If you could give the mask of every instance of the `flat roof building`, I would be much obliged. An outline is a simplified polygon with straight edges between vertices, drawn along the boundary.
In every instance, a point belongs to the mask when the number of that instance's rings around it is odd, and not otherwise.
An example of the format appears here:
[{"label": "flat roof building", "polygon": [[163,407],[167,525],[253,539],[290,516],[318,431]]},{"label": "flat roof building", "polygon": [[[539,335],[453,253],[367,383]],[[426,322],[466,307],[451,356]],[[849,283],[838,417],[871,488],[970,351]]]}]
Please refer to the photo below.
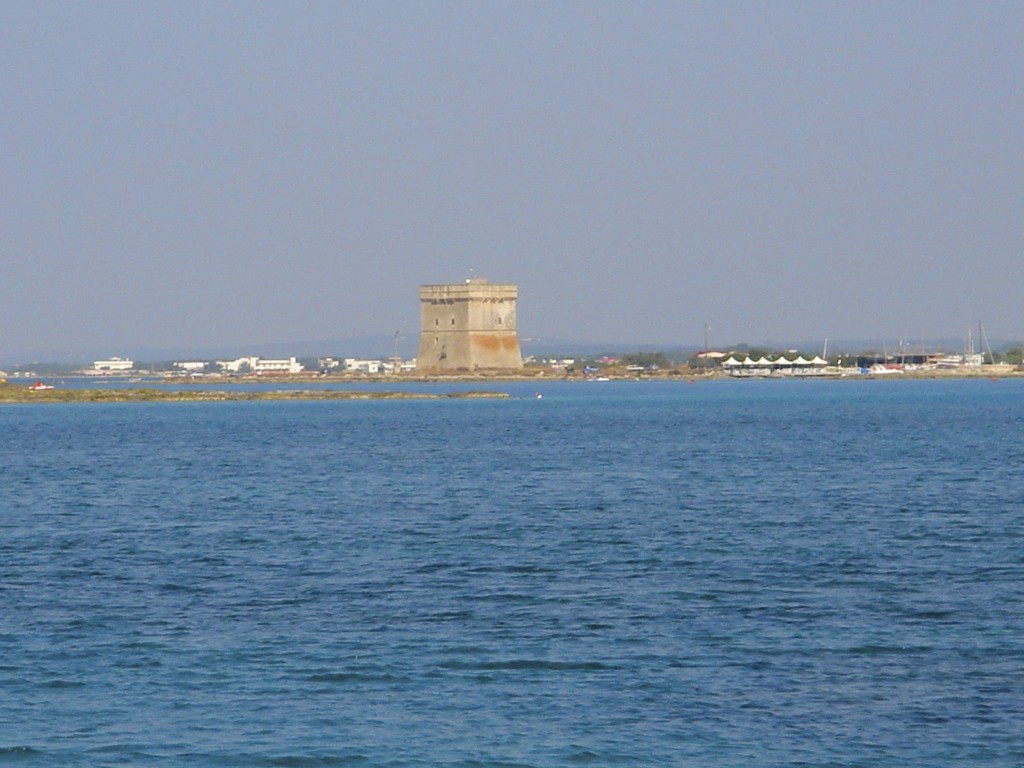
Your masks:
[{"label": "flat roof building", "polygon": [[134,366],[134,362],[129,359],[125,359],[117,357],[113,357],[106,360],[98,360],[93,362],[93,370],[99,372],[120,372],[133,370]]},{"label": "flat roof building", "polygon": [[523,365],[516,327],[517,286],[510,284],[492,284],[485,278],[473,277],[460,284],[424,285],[420,287],[421,333],[416,369],[521,369]]}]

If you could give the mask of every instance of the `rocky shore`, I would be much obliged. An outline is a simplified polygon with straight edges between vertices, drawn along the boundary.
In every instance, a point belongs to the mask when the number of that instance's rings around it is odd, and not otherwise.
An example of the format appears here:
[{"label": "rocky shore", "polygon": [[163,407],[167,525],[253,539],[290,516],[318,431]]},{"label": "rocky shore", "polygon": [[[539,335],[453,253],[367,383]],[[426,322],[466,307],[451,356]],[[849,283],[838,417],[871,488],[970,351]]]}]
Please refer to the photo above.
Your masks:
[{"label": "rocky shore", "polygon": [[313,390],[282,390],[257,392],[217,390],[169,390],[150,388],[98,389],[34,389],[28,386],[0,383],[0,403],[72,403],[95,402],[192,402],[354,400],[394,400],[467,399],[481,398],[508,399],[508,393],[478,391],[437,394],[431,393],[392,391]]}]

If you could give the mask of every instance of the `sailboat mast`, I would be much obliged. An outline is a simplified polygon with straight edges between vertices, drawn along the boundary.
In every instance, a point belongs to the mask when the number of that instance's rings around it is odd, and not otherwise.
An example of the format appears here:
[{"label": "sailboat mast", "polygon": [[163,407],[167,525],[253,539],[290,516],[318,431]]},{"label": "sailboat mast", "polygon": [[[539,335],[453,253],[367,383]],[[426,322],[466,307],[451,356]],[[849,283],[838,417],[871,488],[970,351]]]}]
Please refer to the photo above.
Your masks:
[{"label": "sailboat mast", "polygon": [[979,342],[982,346],[983,350],[988,352],[989,362],[993,365],[995,364],[994,357],[990,344],[984,330],[983,326],[979,321]]}]

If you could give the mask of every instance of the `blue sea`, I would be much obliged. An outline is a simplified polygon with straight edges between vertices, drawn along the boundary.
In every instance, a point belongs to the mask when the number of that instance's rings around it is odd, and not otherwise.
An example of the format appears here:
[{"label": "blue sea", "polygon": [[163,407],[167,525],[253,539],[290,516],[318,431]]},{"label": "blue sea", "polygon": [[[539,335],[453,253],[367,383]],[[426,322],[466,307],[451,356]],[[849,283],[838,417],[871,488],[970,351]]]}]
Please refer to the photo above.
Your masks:
[{"label": "blue sea", "polygon": [[1024,751],[1024,381],[794,381],[487,384],[512,395],[509,400],[471,400],[76,404],[0,406],[0,766],[451,766],[460,768],[582,766],[1022,766]]}]

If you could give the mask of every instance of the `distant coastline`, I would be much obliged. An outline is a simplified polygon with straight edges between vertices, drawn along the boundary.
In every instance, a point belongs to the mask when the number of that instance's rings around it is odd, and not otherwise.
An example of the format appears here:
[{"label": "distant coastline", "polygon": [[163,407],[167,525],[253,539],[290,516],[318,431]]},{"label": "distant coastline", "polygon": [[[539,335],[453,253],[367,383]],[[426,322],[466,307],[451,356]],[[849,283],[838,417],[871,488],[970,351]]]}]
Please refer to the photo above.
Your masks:
[{"label": "distant coastline", "polygon": [[[117,376],[96,376],[96,388],[68,388],[20,380],[13,382],[0,379],[0,404],[44,403],[287,401],[365,400],[508,399],[508,393],[489,390],[457,391],[443,393],[402,390],[401,385],[487,383],[622,381],[676,381],[688,383],[737,380],[872,381],[1007,379],[1024,378],[1024,370],[1008,365],[986,365],[974,368],[910,370],[881,375],[861,372],[854,368],[834,370],[825,375],[805,376],[774,375],[733,377],[718,369],[708,372],[680,369],[648,371],[605,370],[597,377],[579,371],[558,373],[549,370],[493,371],[455,371],[397,375],[323,374],[168,377],[150,380],[140,386],[120,387],[103,387],[103,378],[115,380]],[[236,389],[246,385],[275,385],[315,384],[319,386],[336,384],[340,387],[367,384],[395,385],[395,390],[311,389],[302,388],[258,391]],[[188,389],[174,389],[177,385]]]},{"label": "distant coastline", "polygon": [[[458,371],[434,371],[403,374],[323,374],[315,373],[233,376],[169,377],[161,382],[169,385],[216,386],[239,384],[270,384],[276,382],[291,384],[312,383],[364,384],[431,384],[479,382],[584,381],[603,379],[618,381],[653,380],[677,381],[710,380],[737,380],[720,368],[705,371],[682,366],[658,370],[630,371],[625,368],[603,368],[596,374],[589,374],[581,370],[568,372],[545,369]],[[899,379],[942,379],[1009,378],[1024,377],[1024,370],[1012,365],[998,364],[971,368],[906,370],[890,375],[865,374],[856,368],[831,369],[824,375],[803,377],[786,375],[774,375],[741,377],[759,380],[766,379],[834,380]]]}]

